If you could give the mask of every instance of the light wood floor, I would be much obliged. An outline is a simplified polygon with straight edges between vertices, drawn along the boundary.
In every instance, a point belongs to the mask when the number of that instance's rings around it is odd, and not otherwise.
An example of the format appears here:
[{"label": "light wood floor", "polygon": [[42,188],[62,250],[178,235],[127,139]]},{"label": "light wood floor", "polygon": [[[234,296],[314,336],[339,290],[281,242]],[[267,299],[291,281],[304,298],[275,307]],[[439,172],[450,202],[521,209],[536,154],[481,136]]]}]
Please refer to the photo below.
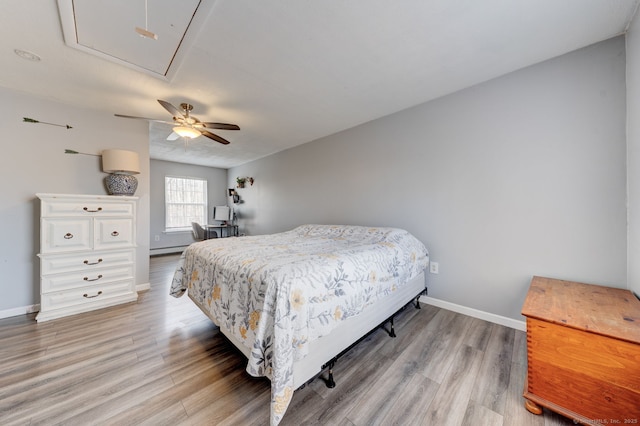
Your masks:
[{"label": "light wood floor", "polygon": [[[168,288],[177,259],[175,255],[151,258],[151,290],[141,294],[138,302],[38,324],[32,314],[0,320],[0,425],[213,425],[218,424],[267,425],[269,412],[269,381],[250,377],[244,370],[245,360],[186,296],[177,300],[168,295]],[[281,424],[370,425],[568,425],[574,422],[544,410],[543,416],[535,416],[524,409],[521,395],[526,366],[524,333],[424,304],[422,309],[405,309],[396,320],[397,339],[390,338],[382,329],[373,333],[339,361],[335,369],[337,387],[328,390],[320,378],[297,392]]]}]

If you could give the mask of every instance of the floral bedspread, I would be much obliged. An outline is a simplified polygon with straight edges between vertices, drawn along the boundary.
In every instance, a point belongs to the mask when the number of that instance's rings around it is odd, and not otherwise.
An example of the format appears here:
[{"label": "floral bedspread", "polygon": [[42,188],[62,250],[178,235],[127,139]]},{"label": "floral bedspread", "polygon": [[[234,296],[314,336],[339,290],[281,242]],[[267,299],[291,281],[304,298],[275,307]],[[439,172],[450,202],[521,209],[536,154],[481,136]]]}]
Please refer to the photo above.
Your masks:
[{"label": "floral bedspread", "polygon": [[212,239],[192,244],[183,253],[172,282],[171,295],[178,298],[186,292],[208,311],[218,326],[223,326],[251,350],[246,371],[253,376],[267,376],[271,381],[271,425],[279,424],[293,395],[293,363],[307,355],[309,342],[327,334],[342,321],[358,314],[367,306],[395,290],[422,272],[428,265],[428,254],[424,245],[405,230],[393,228],[375,228],[355,226],[304,225],[289,231],[270,235]]}]

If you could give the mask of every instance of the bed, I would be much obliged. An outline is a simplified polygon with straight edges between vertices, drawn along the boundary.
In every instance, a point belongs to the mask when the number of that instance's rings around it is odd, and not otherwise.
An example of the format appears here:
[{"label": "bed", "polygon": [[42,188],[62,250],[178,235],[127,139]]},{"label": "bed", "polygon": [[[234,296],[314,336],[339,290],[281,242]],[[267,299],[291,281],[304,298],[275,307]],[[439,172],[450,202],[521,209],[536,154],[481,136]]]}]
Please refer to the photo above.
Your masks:
[{"label": "bed", "polygon": [[424,272],[428,264],[428,253],[424,245],[407,231],[395,228],[377,228],[357,226],[303,225],[292,230],[276,234],[207,240],[190,245],[182,254],[171,285],[171,295],[179,297],[186,293],[190,298],[248,358],[246,371],[253,376],[265,376],[271,380],[271,425],[277,425],[282,418],[296,389],[315,377],[339,354],[421,294],[426,289]]}]

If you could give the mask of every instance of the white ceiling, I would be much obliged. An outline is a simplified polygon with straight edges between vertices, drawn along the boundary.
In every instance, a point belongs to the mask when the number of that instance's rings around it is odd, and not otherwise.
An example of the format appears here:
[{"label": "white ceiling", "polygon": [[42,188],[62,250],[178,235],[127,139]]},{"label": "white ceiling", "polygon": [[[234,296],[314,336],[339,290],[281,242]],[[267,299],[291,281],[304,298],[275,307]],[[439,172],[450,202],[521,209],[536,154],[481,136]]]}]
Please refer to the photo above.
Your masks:
[{"label": "white ceiling", "polygon": [[[193,115],[202,120],[239,124],[241,131],[213,131],[232,142],[225,146],[202,137],[193,140],[185,151],[181,140],[171,142],[164,140],[171,132],[171,125],[151,124],[151,158],[228,168],[334,133],[626,32],[640,0],[307,0],[203,0],[174,63],[165,80],[65,45],[61,21],[65,19],[64,8],[80,0],[60,0],[62,15],[55,0],[1,0],[0,5],[1,86],[79,106],[114,113],[163,119],[172,118],[155,100],[164,99],[177,106],[184,101],[194,105]],[[143,39],[135,33],[133,26],[144,27],[144,0],[84,2],[77,7],[107,3],[123,17],[118,26],[101,34],[115,46],[122,39],[140,46],[140,61],[162,55],[148,45],[173,39],[197,1],[169,0],[148,0],[148,29],[158,34],[158,41]],[[43,58],[37,63],[15,56],[14,48],[32,52]],[[98,31],[97,21],[87,27]]]}]

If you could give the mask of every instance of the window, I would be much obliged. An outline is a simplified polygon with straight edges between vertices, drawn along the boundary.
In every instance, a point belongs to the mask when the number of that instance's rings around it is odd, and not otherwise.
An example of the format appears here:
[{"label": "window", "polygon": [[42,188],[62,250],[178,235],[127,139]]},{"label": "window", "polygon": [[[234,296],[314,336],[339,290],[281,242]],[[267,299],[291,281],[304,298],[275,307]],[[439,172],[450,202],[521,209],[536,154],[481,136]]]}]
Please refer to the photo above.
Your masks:
[{"label": "window", "polygon": [[174,230],[191,229],[191,223],[196,222],[203,224],[207,224],[207,181],[203,179],[165,176],[165,226],[168,231]]}]

